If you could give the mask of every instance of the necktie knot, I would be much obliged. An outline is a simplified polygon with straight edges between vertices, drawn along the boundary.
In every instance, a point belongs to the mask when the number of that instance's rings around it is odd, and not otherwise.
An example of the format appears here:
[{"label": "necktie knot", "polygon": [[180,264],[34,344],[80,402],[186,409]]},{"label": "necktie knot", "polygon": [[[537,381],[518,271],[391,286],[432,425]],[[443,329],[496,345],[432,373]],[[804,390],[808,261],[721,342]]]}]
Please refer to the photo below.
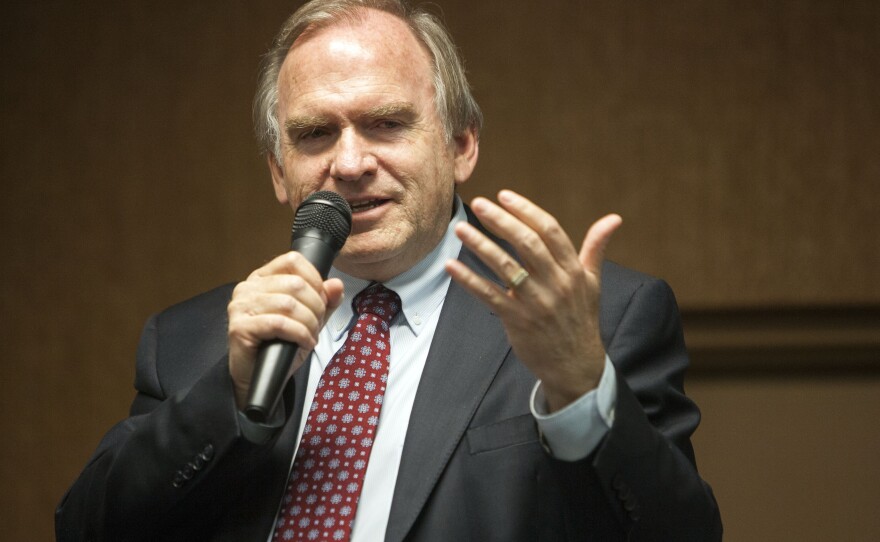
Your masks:
[{"label": "necktie knot", "polygon": [[374,315],[380,318],[386,325],[389,324],[401,309],[401,303],[398,294],[387,288],[382,283],[374,283],[366,288],[356,295],[353,301],[353,309],[361,316],[368,314]]}]

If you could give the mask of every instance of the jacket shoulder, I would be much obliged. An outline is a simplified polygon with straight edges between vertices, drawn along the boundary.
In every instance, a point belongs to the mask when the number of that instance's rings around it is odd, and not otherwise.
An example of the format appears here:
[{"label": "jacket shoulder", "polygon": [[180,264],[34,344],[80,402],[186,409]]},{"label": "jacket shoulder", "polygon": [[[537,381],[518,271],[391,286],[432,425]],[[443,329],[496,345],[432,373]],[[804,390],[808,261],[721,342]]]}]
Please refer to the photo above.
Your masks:
[{"label": "jacket shoulder", "polygon": [[236,283],[229,283],[217,287],[175,304],[165,309],[159,313],[159,317],[171,319],[182,318],[186,319],[188,316],[213,314],[220,313],[225,320],[225,315],[226,307],[230,299]]},{"label": "jacket shoulder", "polygon": [[226,284],[174,305],[155,315],[147,325],[142,340],[142,346],[147,337],[151,337],[150,347],[139,354],[138,371],[152,365],[155,371],[154,375],[165,397],[180,389],[190,387],[208,367],[213,366],[227,354],[227,307],[235,284]]},{"label": "jacket shoulder", "polygon": [[603,310],[613,310],[618,307],[624,308],[636,291],[646,285],[654,285],[669,288],[663,280],[606,260],[602,265],[601,286],[601,300]]},{"label": "jacket shoulder", "polygon": [[602,268],[600,302],[600,325],[606,345],[635,297],[647,300],[652,312],[678,317],[678,310],[674,295],[668,284],[663,280],[606,260]]}]

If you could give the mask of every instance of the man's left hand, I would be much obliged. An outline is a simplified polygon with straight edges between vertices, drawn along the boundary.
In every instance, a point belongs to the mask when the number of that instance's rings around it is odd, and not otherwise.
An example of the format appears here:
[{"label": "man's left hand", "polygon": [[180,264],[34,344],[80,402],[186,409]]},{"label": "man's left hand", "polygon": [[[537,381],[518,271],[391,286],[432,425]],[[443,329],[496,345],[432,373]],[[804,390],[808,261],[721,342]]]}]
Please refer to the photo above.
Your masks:
[{"label": "man's left hand", "polygon": [[507,189],[498,194],[498,205],[485,198],[475,198],[470,207],[487,229],[512,245],[521,259],[520,263],[475,227],[463,222],[456,225],[456,233],[463,243],[500,277],[508,283],[509,288],[505,289],[475,273],[458,260],[449,260],[445,266],[452,278],[485,304],[500,317],[514,350],[523,363],[543,382],[543,391],[551,411],[560,409],[597,386],[604,367],[605,351],[599,333],[599,307],[600,273],[605,247],[622,220],[615,214],[605,216],[591,226],[578,253],[555,218],[526,198]]}]

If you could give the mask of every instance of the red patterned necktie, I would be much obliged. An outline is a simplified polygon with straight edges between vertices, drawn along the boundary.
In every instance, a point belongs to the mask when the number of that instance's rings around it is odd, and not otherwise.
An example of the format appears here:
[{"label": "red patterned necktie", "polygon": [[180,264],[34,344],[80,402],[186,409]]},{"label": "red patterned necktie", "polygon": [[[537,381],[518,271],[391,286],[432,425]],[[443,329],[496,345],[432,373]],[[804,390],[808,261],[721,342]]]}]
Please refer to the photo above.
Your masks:
[{"label": "red patterned necktie", "polygon": [[349,539],[386,389],[390,351],[389,324],[400,309],[400,296],[376,282],[355,296],[353,307],[359,316],[345,342],[325,369],[319,381],[305,426],[272,540],[336,541]]}]

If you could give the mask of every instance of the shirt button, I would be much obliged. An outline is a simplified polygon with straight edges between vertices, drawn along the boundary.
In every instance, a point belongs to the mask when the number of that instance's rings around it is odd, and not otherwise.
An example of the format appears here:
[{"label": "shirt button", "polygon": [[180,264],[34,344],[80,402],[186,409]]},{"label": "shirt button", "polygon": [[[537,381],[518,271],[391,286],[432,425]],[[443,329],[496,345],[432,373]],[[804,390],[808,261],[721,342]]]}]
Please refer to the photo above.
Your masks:
[{"label": "shirt button", "polygon": [[419,314],[417,313],[415,313],[413,317],[413,323],[416,325],[420,325],[422,324],[422,320]]}]

